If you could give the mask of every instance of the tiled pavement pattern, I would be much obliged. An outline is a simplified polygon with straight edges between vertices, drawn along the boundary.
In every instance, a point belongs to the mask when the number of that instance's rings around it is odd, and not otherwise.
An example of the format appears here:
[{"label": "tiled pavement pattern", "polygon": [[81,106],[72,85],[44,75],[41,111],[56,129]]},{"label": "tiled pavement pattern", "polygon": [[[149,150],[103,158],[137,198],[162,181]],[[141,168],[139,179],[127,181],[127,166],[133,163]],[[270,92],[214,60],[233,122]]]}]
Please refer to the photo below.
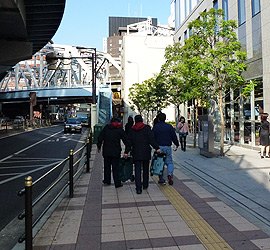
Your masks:
[{"label": "tiled pavement pattern", "polygon": [[103,162],[100,154],[96,154],[93,166],[92,174],[83,174],[75,189],[75,195],[73,199],[65,198],[34,239],[35,249],[87,249],[92,250],[157,249],[178,250],[226,249],[245,250],[270,249],[270,237],[228,206],[178,170],[175,170],[175,181],[173,187],[167,185],[160,187],[155,183],[155,178],[151,180],[148,190],[139,195],[135,193],[134,183],[127,183],[121,188],[115,189],[113,185],[109,186],[102,186],[102,168]]}]

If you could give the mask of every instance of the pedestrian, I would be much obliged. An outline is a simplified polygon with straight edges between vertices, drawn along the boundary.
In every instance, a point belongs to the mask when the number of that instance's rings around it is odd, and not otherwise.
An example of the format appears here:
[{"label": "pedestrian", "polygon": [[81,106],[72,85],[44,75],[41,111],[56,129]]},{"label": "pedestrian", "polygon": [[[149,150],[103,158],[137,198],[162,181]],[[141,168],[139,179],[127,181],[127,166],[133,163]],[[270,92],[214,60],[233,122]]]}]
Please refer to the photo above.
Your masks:
[{"label": "pedestrian", "polygon": [[[172,125],[165,123],[166,118],[166,114],[160,112],[159,117],[159,123],[158,123],[153,127],[153,131],[155,136],[155,138],[162,152],[166,154],[166,160],[165,162],[167,166],[167,172],[169,184],[172,185],[173,183],[173,171],[174,169],[172,157],[172,141],[175,145],[174,151],[175,150],[176,151],[179,146],[179,143],[174,129]],[[159,183],[162,184],[166,184],[164,177],[163,176],[159,176]]]},{"label": "pedestrian", "polygon": [[264,152],[266,148],[266,158],[270,158],[269,153],[269,146],[270,142],[269,137],[269,122],[267,121],[268,115],[267,113],[263,113],[261,116],[261,121],[259,133],[260,138],[261,150],[261,155],[260,153],[261,159],[264,158]]},{"label": "pedestrian", "polygon": [[[156,149],[158,153],[161,153],[159,146],[155,140],[154,135],[149,125],[143,124],[143,120],[141,115],[135,115],[135,124],[132,128],[129,136],[131,144],[132,150],[131,149],[134,164],[135,166],[135,176],[136,194],[142,194],[142,188],[147,190],[149,183],[149,162],[151,158],[151,146]],[[141,174],[143,171],[143,184],[141,178]]]},{"label": "pedestrian", "polygon": [[158,111],[156,116],[154,120],[153,121],[153,126],[155,126],[158,122],[159,124],[159,115],[161,112],[162,111]]},{"label": "pedestrian", "polygon": [[111,184],[111,168],[112,168],[114,184],[116,188],[123,186],[119,178],[119,162],[121,155],[121,145],[120,141],[122,140],[125,146],[124,157],[126,159],[131,148],[130,143],[126,134],[122,127],[121,119],[117,118],[112,118],[110,124],[106,125],[100,133],[98,137],[98,142],[97,144],[98,152],[100,152],[103,143],[102,151],[104,160],[104,178],[103,183],[109,185]]},{"label": "pedestrian", "polygon": [[129,134],[131,129],[134,123],[132,116],[129,116],[128,119],[128,121],[125,126],[125,132],[128,136]]},{"label": "pedestrian", "polygon": [[188,123],[185,122],[185,118],[182,116],[181,115],[180,120],[177,126],[177,127],[179,130],[179,137],[181,146],[181,150],[184,151],[186,151],[186,138],[189,133],[190,133]]}]

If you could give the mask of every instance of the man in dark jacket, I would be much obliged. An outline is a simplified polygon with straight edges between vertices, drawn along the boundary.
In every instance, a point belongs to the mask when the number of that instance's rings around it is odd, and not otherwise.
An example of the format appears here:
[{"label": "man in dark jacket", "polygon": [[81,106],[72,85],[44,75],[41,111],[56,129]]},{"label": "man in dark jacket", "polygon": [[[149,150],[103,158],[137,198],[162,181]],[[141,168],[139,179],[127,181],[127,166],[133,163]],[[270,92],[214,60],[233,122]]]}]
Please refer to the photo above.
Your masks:
[{"label": "man in dark jacket", "polygon": [[[136,190],[137,194],[142,194],[142,187],[147,190],[149,182],[149,162],[151,158],[151,149],[150,145],[155,149],[156,149],[158,153],[162,153],[158,145],[155,140],[154,135],[149,126],[143,123],[142,115],[135,115],[135,124],[132,128],[129,135],[132,148],[132,154],[135,167],[135,178]],[[141,178],[141,171],[143,167],[143,184]]]},{"label": "man in dark jacket", "polygon": [[[159,116],[159,120],[160,122],[156,124],[153,128],[153,133],[154,131],[155,138],[162,152],[166,154],[166,161],[168,178],[169,184],[172,185],[173,183],[173,170],[174,166],[173,165],[172,154],[172,150],[171,148],[172,142],[176,145],[175,151],[179,147],[179,143],[174,129],[170,124],[165,123],[166,117],[165,113],[160,113]],[[162,175],[159,178],[159,183],[161,184],[165,184],[165,180]]]},{"label": "man in dark jacket", "polygon": [[125,145],[124,157],[127,157],[129,152],[131,148],[128,138],[122,127],[121,120],[118,118],[112,118],[111,123],[105,126],[98,137],[98,142],[97,144],[98,150],[99,153],[103,142],[103,147],[102,152],[103,150],[104,164],[104,178],[103,183],[109,185],[111,184],[111,167],[112,165],[113,178],[116,189],[117,188],[122,186],[121,182],[119,178],[119,161],[121,154],[121,147],[120,140],[122,140]]}]

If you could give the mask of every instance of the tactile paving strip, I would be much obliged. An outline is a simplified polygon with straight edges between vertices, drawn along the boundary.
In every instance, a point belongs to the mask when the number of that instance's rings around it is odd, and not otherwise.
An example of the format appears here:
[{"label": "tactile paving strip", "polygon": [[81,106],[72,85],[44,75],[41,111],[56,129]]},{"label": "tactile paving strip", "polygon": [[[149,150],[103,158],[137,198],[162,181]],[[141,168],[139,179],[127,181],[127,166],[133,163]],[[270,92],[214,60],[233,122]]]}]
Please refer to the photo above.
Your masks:
[{"label": "tactile paving strip", "polygon": [[[202,243],[206,249],[211,250],[233,250],[227,242],[208,224],[190,204],[177,192],[173,186],[167,185],[159,185],[160,190],[161,190],[175,208],[190,228]],[[158,178],[155,176],[153,176],[154,181],[158,184]]]}]

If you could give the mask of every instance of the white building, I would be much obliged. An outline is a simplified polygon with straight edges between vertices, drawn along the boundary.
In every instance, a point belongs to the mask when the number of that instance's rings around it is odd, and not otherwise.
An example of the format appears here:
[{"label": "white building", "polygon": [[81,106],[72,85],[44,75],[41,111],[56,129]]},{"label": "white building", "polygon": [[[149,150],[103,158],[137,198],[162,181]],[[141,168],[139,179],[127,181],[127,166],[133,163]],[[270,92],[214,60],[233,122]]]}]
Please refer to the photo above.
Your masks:
[{"label": "white building", "polygon": [[[128,34],[123,37],[121,61],[122,63],[122,94],[124,105],[124,124],[127,120],[128,115],[134,116],[135,112],[131,110],[128,96],[130,87],[135,83],[140,83],[154,76],[155,73],[159,73],[161,66],[165,62],[164,55],[166,46],[173,44],[173,32],[167,28],[159,28],[152,26],[148,19],[147,21],[128,26]],[[174,120],[174,108],[167,115],[167,120]],[[129,30],[133,29],[137,29],[138,33],[130,33]]]}]

